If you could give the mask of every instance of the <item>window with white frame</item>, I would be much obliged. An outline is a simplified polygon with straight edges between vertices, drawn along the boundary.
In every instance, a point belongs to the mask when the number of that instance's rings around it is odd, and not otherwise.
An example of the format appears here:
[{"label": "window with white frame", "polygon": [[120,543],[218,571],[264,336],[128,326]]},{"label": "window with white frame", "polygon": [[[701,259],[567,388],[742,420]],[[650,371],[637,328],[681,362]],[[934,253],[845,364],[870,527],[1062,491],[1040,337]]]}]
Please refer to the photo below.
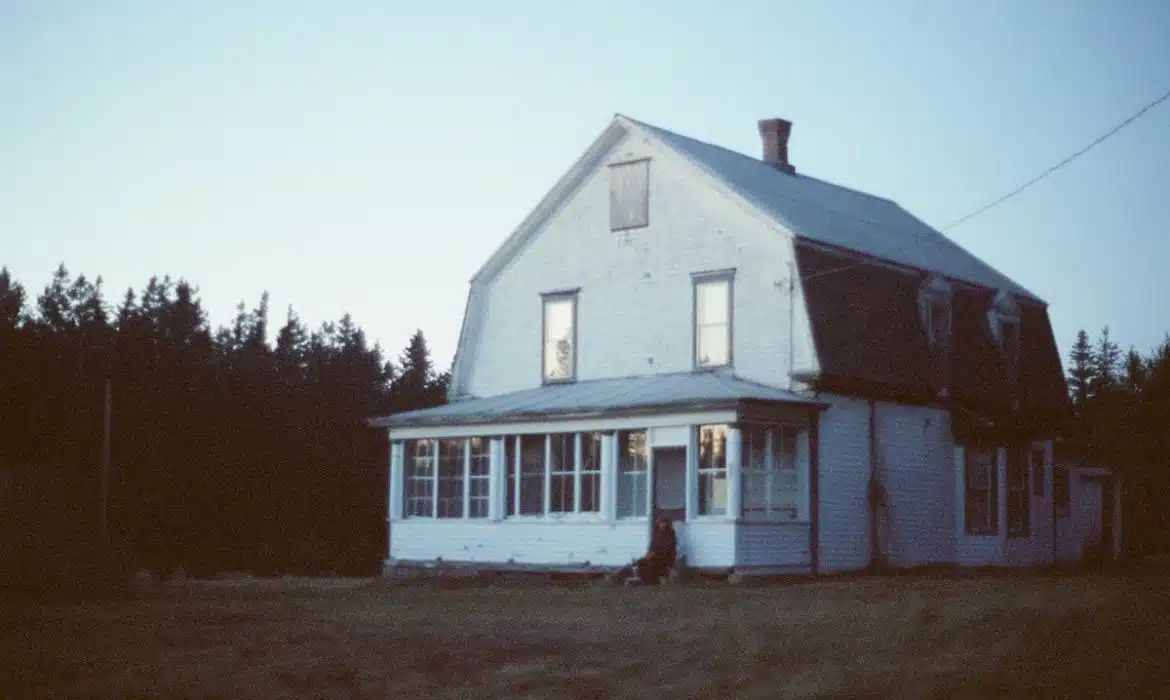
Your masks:
[{"label": "window with white frame", "polygon": [[580,435],[581,447],[580,477],[579,482],[580,486],[577,500],[580,512],[600,512],[601,449],[602,433],[585,433]]},{"label": "window with white frame", "polygon": [[438,480],[437,518],[459,518],[463,516],[465,451],[464,440],[454,439],[440,440],[440,448]]},{"label": "window with white frame", "polygon": [[993,535],[999,532],[997,472],[994,456],[997,450],[986,447],[968,447],[965,451],[965,528],[967,535]]},{"label": "window with white frame", "polygon": [[610,190],[610,224],[612,232],[648,226],[648,175],[649,159],[642,159],[633,161],[612,164],[609,168]]},{"label": "window with white frame", "polygon": [[520,491],[517,512],[521,516],[542,515],[545,509],[545,454],[546,440],[544,435],[522,435],[520,439]]},{"label": "window with white frame", "polygon": [[490,486],[490,439],[483,437],[474,437],[469,440],[470,445],[469,491],[469,507],[468,518],[485,518],[489,516]]},{"label": "window with white frame", "polygon": [[744,431],[742,478],[742,496],[743,518],[750,520],[794,520],[800,517],[800,482],[797,464],[797,438],[800,430],[792,427],[772,426],[752,426]]},{"label": "window with white frame", "polygon": [[575,380],[576,348],[576,320],[577,292],[546,293],[542,298],[542,376],[545,383],[566,382]]},{"label": "window with white frame", "polygon": [[733,275],[730,271],[694,274],[694,365],[698,368],[729,366],[732,362],[731,352],[732,344],[732,297]]},{"label": "window with white frame", "polygon": [[722,515],[726,513],[728,492],[726,455],[727,425],[705,425],[698,427],[699,454],[698,459],[698,514],[703,515]]},{"label": "window with white frame", "polygon": [[550,503],[548,509],[550,513],[573,513],[575,508],[575,484],[576,476],[575,433],[558,433],[549,436],[550,449],[549,454]]},{"label": "window with white frame", "polygon": [[406,444],[405,485],[404,491],[405,501],[405,517],[432,517],[434,513],[437,441],[432,439],[419,439]]},{"label": "window with white frame", "polygon": [[1026,452],[1022,449],[1012,448],[1007,451],[1006,482],[1007,533],[1009,537],[1028,537],[1030,533],[1030,505],[1028,477],[1029,472]]},{"label": "window with white frame", "polygon": [[618,486],[617,517],[646,517],[648,505],[648,437],[646,429],[617,432],[618,450]]},{"label": "window with white frame", "polygon": [[516,494],[516,485],[519,472],[517,458],[517,446],[518,436],[508,436],[503,439],[503,446],[504,472],[506,476],[505,482],[506,486],[504,495],[505,505],[505,515],[511,516],[516,514],[517,501]]}]

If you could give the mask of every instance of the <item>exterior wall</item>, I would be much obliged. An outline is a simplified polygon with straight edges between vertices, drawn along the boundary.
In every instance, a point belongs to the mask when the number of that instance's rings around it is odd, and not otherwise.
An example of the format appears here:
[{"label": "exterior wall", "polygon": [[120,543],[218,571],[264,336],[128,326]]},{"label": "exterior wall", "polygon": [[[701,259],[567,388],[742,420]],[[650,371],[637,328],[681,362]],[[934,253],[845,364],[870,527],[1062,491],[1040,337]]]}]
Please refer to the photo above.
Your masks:
[{"label": "exterior wall", "polygon": [[1053,471],[1051,465],[1052,445],[1049,440],[1034,446],[1043,444],[1045,452],[1044,497],[1036,496],[1029,469],[1030,532],[1028,537],[1007,537],[1007,451],[1001,448],[996,451],[998,498],[998,532],[988,535],[967,535],[965,525],[965,448],[960,446],[954,448],[954,466],[956,563],[966,566],[1039,566],[1051,563],[1053,559],[1052,523],[1053,493]]},{"label": "exterior wall", "polygon": [[[1069,473],[1069,508],[1066,516],[1057,518],[1057,562],[1061,564],[1078,564],[1085,560],[1094,542],[1110,548],[1110,554],[1114,557],[1120,556],[1122,549],[1122,537],[1121,528],[1123,521],[1121,492],[1122,486],[1119,477],[1113,475],[1114,484],[1111,495],[1105,487],[1106,477],[1096,474],[1090,475],[1075,467],[1062,465]],[[1112,535],[1111,541],[1105,542],[1105,500],[1108,496],[1113,498]]]},{"label": "exterior wall", "polygon": [[942,409],[877,402],[875,406],[879,457],[879,470],[886,493],[882,527],[879,533],[879,544],[889,566],[902,567],[953,562],[955,554],[955,518],[953,445],[949,412]]},{"label": "exterior wall", "polygon": [[433,519],[406,519],[392,524],[390,531],[391,561],[433,561],[438,558],[451,562],[498,563],[564,565],[623,566],[643,555],[648,545],[649,533],[645,518],[611,522],[473,521]]},{"label": "exterior wall", "polygon": [[788,523],[742,522],[736,526],[735,559],[735,567],[764,567],[782,569],[788,568],[805,570],[811,565],[810,532],[811,528],[808,523]]},{"label": "exterior wall", "polygon": [[[607,163],[649,156],[649,227],[614,233],[609,228],[609,183],[607,167],[597,168],[541,229],[479,293],[485,296],[474,305],[484,316],[465,344],[474,343],[463,389],[475,396],[489,396],[541,385],[541,292],[580,288],[577,310],[577,380],[689,371],[693,365],[693,292],[691,272],[736,268],[733,290],[732,362],[738,375],[768,384],[787,387],[794,357],[803,359],[802,370],[812,361],[811,336],[799,283],[790,298],[788,281],[795,267],[791,239],[707,183],[694,168],[674,154],[629,135],[609,155]],[[793,343],[790,325],[798,329]]]},{"label": "exterior wall", "polygon": [[1029,469],[1030,509],[1030,535],[1026,538],[1005,537],[1004,564],[1010,566],[1032,566],[1047,565],[1053,563],[1053,525],[1052,510],[1054,505],[1052,477],[1051,462],[1051,442],[1045,443],[1044,496],[1036,496],[1035,485],[1031,480],[1033,472]]},{"label": "exterior wall", "polygon": [[869,563],[869,508],[867,495],[869,477],[868,402],[844,397],[821,396],[832,405],[821,414],[819,431],[818,514],[819,546],[818,571],[826,572],[862,569]]}]

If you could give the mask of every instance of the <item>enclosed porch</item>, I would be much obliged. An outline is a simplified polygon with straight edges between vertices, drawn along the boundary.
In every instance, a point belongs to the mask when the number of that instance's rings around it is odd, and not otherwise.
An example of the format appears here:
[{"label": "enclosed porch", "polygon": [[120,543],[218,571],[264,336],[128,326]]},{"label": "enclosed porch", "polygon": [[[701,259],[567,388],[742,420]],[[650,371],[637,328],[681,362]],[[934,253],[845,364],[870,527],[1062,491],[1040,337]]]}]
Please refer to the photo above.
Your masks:
[{"label": "enclosed porch", "polygon": [[816,431],[820,404],[789,392],[713,372],[584,382],[552,386],[495,397],[470,400],[370,421],[388,430],[390,438],[389,539],[387,566],[445,564],[544,570],[602,571],[624,566],[643,554],[648,544],[650,515],[659,509],[675,522],[680,556],[688,567],[708,570],[777,573],[812,570],[815,553]]}]

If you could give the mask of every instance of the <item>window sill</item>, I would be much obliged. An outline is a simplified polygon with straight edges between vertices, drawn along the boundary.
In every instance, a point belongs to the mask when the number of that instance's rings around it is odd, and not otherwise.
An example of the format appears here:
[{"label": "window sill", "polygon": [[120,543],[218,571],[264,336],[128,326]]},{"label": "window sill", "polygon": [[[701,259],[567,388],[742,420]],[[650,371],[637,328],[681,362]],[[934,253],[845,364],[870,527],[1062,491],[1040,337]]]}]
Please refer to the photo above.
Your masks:
[{"label": "window sill", "polygon": [[999,532],[990,530],[988,531],[969,531],[969,530],[964,533],[966,537],[999,537]]}]

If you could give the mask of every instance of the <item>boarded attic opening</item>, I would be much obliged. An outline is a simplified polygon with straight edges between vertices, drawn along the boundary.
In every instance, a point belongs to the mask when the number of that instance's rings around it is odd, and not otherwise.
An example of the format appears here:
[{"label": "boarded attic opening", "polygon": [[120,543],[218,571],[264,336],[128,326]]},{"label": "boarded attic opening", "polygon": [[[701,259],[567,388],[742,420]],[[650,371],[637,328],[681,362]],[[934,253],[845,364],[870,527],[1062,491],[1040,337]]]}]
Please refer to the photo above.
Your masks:
[{"label": "boarded attic opening", "polygon": [[648,226],[648,158],[611,165],[609,169],[610,183],[610,224],[612,232]]}]

